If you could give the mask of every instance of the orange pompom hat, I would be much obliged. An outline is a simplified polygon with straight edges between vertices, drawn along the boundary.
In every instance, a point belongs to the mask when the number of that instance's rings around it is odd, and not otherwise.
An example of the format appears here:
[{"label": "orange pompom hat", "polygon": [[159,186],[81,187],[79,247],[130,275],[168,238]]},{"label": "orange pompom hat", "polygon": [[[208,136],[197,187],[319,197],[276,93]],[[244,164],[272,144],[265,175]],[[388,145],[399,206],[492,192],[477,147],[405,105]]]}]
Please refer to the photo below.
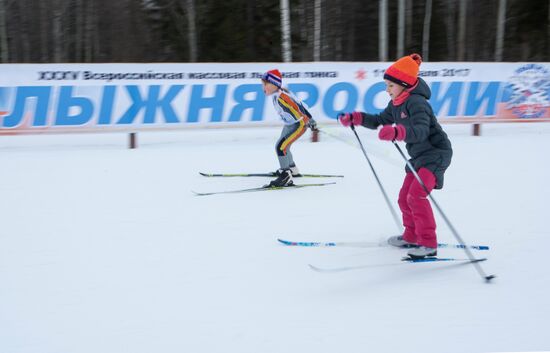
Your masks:
[{"label": "orange pompom hat", "polygon": [[406,88],[408,88],[415,85],[418,79],[419,66],[422,62],[422,57],[418,54],[411,54],[411,55],[403,57],[398,60],[385,71],[384,78],[391,81],[396,83]]}]

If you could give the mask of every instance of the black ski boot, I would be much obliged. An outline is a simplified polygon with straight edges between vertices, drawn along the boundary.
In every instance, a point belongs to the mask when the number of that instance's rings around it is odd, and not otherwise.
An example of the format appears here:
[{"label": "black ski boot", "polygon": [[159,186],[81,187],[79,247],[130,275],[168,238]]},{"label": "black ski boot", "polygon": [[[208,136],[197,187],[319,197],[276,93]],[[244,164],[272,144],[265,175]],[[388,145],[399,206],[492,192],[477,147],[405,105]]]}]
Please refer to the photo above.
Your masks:
[{"label": "black ski boot", "polygon": [[293,185],[292,174],[291,170],[289,169],[284,169],[283,171],[282,169],[276,179],[271,181],[266,187],[282,187],[291,186]]}]

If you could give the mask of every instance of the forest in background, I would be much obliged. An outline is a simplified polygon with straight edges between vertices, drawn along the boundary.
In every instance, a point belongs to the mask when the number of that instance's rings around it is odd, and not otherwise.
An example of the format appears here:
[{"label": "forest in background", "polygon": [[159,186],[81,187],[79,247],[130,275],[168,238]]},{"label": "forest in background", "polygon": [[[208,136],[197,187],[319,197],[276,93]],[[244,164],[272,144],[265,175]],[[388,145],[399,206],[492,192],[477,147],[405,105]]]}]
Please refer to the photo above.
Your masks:
[{"label": "forest in background", "polygon": [[[281,0],[5,0],[0,0],[0,62],[10,63],[193,62],[282,62]],[[529,61],[550,62],[550,0],[371,0],[288,0],[291,40],[291,62],[318,61],[391,61],[404,54],[418,52],[430,61]]]}]

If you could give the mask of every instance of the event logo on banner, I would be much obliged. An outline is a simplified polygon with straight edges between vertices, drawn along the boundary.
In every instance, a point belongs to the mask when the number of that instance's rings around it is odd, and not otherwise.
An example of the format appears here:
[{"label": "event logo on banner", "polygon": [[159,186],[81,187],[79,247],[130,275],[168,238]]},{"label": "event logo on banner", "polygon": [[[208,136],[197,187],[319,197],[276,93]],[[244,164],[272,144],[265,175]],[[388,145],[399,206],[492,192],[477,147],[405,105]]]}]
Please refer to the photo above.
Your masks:
[{"label": "event logo on banner", "polygon": [[[262,73],[277,67],[283,74],[283,84],[296,94],[309,108],[314,117],[320,122],[334,120],[339,112],[357,110],[375,114],[381,111],[390,103],[383,79],[384,70],[392,63],[369,63],[318,62],[314,63],[158,64],[0,64],[0,134],[84,131],[128,131],[217,126],[273,125],[279,122],[270,100],[263,93],[260,78]],[[431,63],[422,63],[419,76],[426,80],[432,92],[430,102],[437,117],[442,120],[462,122],[512,120],[550,120],[550,66],[545,63]]]},{"label": "event logo on banner", "polygon": [[514,74],[509,80],[509,85],[505,87],[506,102],[503,107],[499,112],[499,116],[511,118],[516,117],[526,119],[534,119],[549,116],[550,98],[550,71],[541,65],[535,64],[527,64],[515,70]]}]

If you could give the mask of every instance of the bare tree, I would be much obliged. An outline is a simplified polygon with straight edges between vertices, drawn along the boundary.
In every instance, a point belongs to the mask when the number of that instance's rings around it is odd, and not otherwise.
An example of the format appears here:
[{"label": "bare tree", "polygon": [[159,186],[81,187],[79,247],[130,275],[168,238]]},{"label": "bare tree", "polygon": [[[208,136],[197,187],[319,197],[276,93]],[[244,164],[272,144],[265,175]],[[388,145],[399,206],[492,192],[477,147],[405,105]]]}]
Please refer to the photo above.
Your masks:
[{"label": "bare tree", "polygon": [[332,23],[333,43],[333,55],[331,60],[341,61],[343,56],[343,46],[342,42],[345,37],[344,27],[341,22],[342,16],[342,9],[343,7],[339,0],[334,2],[334,7],[332,12],[333,16],[331,16],[330,21]]},{"label": "bare tree", "polygon": [[85,15],[83,3],[86,0],[75,0],[75,29],[74,33],[75,41],[74,60],[77,62],[82,62],[83,60],[84,30],[84,17]]},{"label": "bare tree", "polygon": [[398,21],[397,30],[397,57],[399,58],[404,55],[405,39],[405,0],[398,0]]},{"label": "bare tree", "polygon": [[467,5],[467,0],[459,0],[459,10],[458,33],[458,40],[457,61],[464,61],[465,57],[465,49],[466,27]]},{"label": "bare tree", "polygon": [[388,8],[387,0],[379,0],[379,60],[383,62],[388,60],[388,35],[387,6]]},{"label": "bare tree", "polygon": [[65,52],[64,50],[65,38],[63,30],[63,15],[62,0],[57,0],[53,2],[53,32],[52,34],[54,46],[54,50],[53,61],[57,63],[64,62],[66,61]]},{"label": "bare tree", "polygon": [[506,0],[499,0],[498,14],[497,23],[497,33],[495,49],[495,61],[501,62],[503,58],[503,51],[504,33],[505,29],[506,11]]},{"label": "bare tree", "polygon": [[406,30],[405,47],[406,47],[412,43],[413,39],[413,0],[406,0]]},{"label": "bare tree", "polygon": [[0,62],[5,63],[9,63],[9,53],[7,33],[6,14],[6,0],[0,0]]},{"label": "bare tree", "polygon": [[426,0],[425,11],[424,23],[423,28],[422,51],[423,55],[423,59],[427,61],[429,60],[429,55],[430,33],[431,24],[432,8],[432,0]]},{"label": "bare tree", "polygon": [[93,62],[94,37],[95,28],[93,20],[95,18],[94,7],[94,1],[85,1],[84,4],[84,47],[85,51],[84,56],[84,62]]},{"label": "bare tree", "polygon": [[281,26],[282,56],[284,62],[292,62],[291,32],[290,15],[288,0],[280,0],[280,8]]},{"label": "bare tree", "polygon": [[198,59],[197,32],[195,19],[196,17],[195,4],[195,0],[187,0],[187,13],[188,31],[189,53],[189,62],[196,62]]},{"label": "bare tree", "polygon": [[315,10],[314,25],[314,40],[313,61],[321,61],[321,26],[322,0],[315,0],[315,7],[314,12]]}]

